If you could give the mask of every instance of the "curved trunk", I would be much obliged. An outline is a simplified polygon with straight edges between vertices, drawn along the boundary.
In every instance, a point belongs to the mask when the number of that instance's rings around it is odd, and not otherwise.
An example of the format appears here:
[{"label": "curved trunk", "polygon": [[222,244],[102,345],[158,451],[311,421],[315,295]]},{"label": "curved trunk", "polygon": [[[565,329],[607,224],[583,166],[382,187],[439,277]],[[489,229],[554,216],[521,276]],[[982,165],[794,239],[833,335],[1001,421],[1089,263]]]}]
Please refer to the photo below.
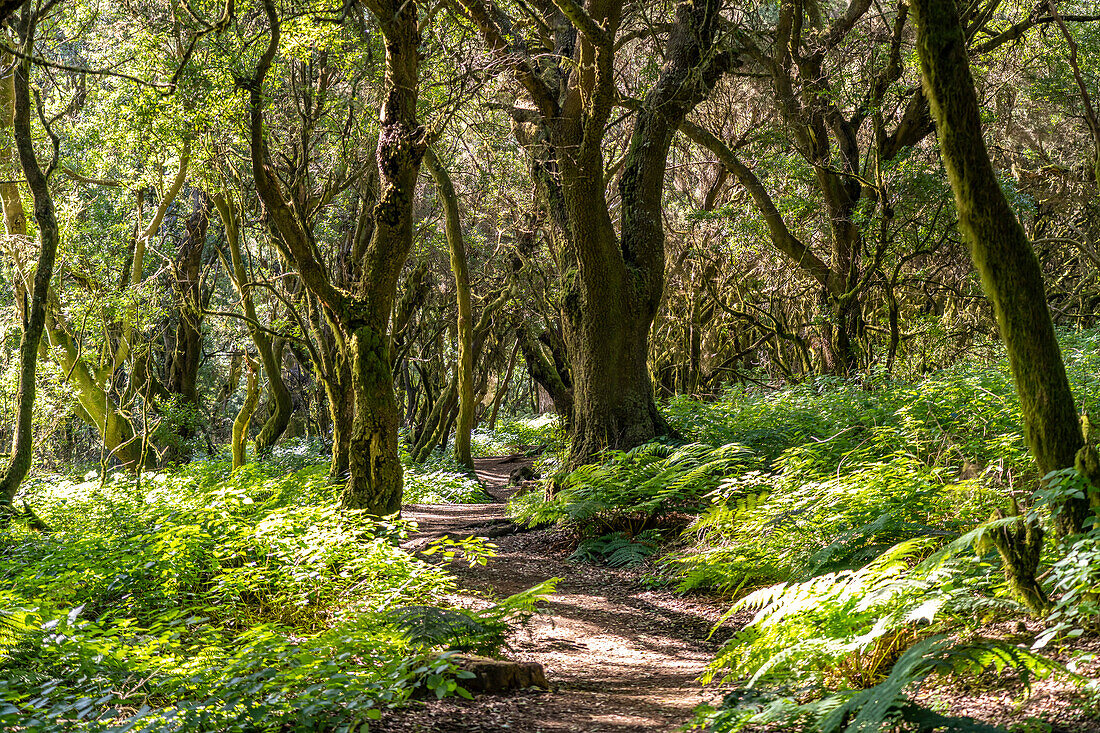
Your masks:
[{"label": "curved trunk", "polygon": [[[126,467],[141,468],[157,464],[156,448],[146,443],[143,450],[143,441],[131,421],[121,410],[81,356],[80,350],[63,324],[59,323],[55,314],[60,306],[53,300],[55,295],[50,292],[50,311],[46,319],[46,335],[50,346],[57,355],[58,364],[67,375],[80,408],[78,415],[98,430],[106,450]],[[147,368],[143,363],[135,372]]]},{"label": "curved trunk", "polygon": [[[998,183],[982,135],[979,111],[955,0],[914,0],[912,6],[918,24],[917,43],[924,85],[938,131],[942,159],[955,194],[960,228],[966,238],[985,290],[991,300],[1016,383],[1027,442],[1042,474],[1074,466],[1084,440],[1047,304],[1041,270],[1032,247]],[[1058,531],[1063,535],[1080,532],[1090,507],[1087,497],[1065,498],[1055,518]]]},{"label": "curved trunk", "polygon": [[472,310],[468,268],[456,194],[450,176],[430,147],[425,151],[424,163],[435,180],[437,191],[445,212],[446,226],[446,236],[450,251],[450,262],[456,285],[458,321],[458,356],[457,373],[458,407],[455,442],[455,458],[459,466],[469,471],[473,470],[470,441],[474,420],[475,400],[473,378],[474,367]]},{"label": "curved trunk", "polygon": [[273,342],[272,338],[257,330],[253,335],[253,340],[260,354],[265,374],[268,379],[268,392],[270,400],[270,413],[255,440],[257,455],[262,458],[270,455],[275,444],[286,430],[293,413],[293,401],[282,375],[283,342],[277,341]]},{"label": "curved trunk", "polygon": [[509,359],[503,376],[498,382],[495,389],[489,416],[488,429],[491,433],[495,430],[498,411],[508,390],[520,347],[518,340],[516,345],[513,349]]},{"label": "curved trunk", "polygon": [[[12,129],[21,165],[34,201],[34,214],[38,229],[40,248],[29,304],[24,315],[23,332],[20,343],[20,370],[15,427],[11,460],[0,480],[0,507],[9,506],[30,467],[33,453],[32,419],[35,396],[35,379],[39,346],[45,327],[48,304],[48,291],[57,252],[59,233],[53,203],[48,184],[48,173],[41,170],[35,154],[30,128],[29,61],[15,64],[12,90],[14,111]],[[33,14],[31,24],[27,36],[33,34]],[[55,157],[57,150],[57,139],[53,137]]]},{"label": "curved trunk", "polygon": [[[568,430],[572,424],[574,395],[570,371],[564,362],[558,359],[565,356],[555,353],[555,337],[545,332],[546,339],[536,339],[531,332],[530,326],[525,322],[516,327],[517,343],[516,347],[523,355],[529,376],[547,392],[563,425]],[[557,350],[563,350],[560,345]]]},{"label": "curved trunk", "polygon": [[259,392],[257,384],[256,366],[250,357],[248,357],[248,371],[246,389],[246,398],[233,422],[231,443],[232,453],[232,467],[234,471],[246,462],[246,442],[249,426],[259,398]]},{"label": "curved trunk", "polygon": [[241,251],[239,221],[237,211],[232,202],[225,195],[218,193],[211,197],[224,227],[231,260],[228,270],[233,284],[239,295],[248,330],[259,355],[267,380],[271,411],[255,441],[257,456],[262,457],[270,454],[275,443],[285,431],[293,411],[292,399],[281,373],[281,359],[277,359],[271,336],[260,328],[247,273]]},{"label": "curved trunk", "polygon": [[412,451],[413,460],[417,463],[423,463],[429,458],[433,450],[442,442],[444,428],[450,421],[456,400],[457,380],[455,374],[448,382],[433,405],[423,426]]}]

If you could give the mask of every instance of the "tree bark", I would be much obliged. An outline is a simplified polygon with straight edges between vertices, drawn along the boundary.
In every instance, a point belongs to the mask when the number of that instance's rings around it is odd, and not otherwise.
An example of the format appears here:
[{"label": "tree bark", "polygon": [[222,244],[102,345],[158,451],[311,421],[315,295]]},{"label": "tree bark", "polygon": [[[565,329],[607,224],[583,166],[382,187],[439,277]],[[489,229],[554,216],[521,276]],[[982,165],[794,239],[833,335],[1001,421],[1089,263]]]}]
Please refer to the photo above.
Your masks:
[{"label": "tree bark", "polygon": [[257,384],[256,366],[251,357],[246,355],[247,367],[246,398],[239,410],[232,427],[231,447],[232,453],[232,469],[236,470],[246,463],[246,443],[249,426],[259,398],[259,392]]},{"label": "tree bark", "polygon": [[[1042,474],[1074,466],[1078,451],[1084,447],[1083,436],[1047,304],[1041,270],[1029,241],[999,186],[982,136],[979,109],[955,0],[914,0],[912,5],[918,27],[917,38],[924,87],[938,131],[942,159],[955,194],[960,228],[969,243],[971,254],[993,308],[1009,358],[1021,406],[1026,440]],[[1089,508],[1088,498],[1066,498],[1056,513],[1055,526],[1061,535],[1080,532]]]},{"label": "tree bark", "polygon": [[[324,384],[332,426],[332,454],[330,468],[330,477],[334,480],[347,481],[350,463],[350,442],[355,406],[352,395],[342,379],[338,380],[326,380]],[[350,371],[346,377],[350,382]]]},{"label": "tree bark", "polygon": [[[13,69],[13,108],[12,131],[21,166],[34,202],[34,214],[39,234],[39,256],[35,271],[29,305],[24,315],[23,331],[20,343],[20,371],[15,426],[11,459],[0,480],[0,509],[10,506],[15,494],[30,468],[33,455],[33,438],[32,425],[35,396],[35,379],[39,347],[45,326],[48,306],[48,293],[58,247],[59,231],[48,180],[57,162],[58,140],[50,131],[55,158],[44,172],[36,156],[31,131],[31,106],[29,90],[30,63],[22,60]],[[29,11],[22,34],[27,41],[33,37],[36,16]]]},{"label": "tree bark", "polygon": [[201,280],[202,260],[209,220],[209,198],[199,189],[193,189],[192,194],[193,212],[185,223],[185,232],[173,263],[173,288],[179,320],[172,351],[168,357],[166,386],[171,393],[178,395],[188,404],[198,409],[197,378],[202,349],[202,332],[203,308],[201,292]]},{"label": "tree bark", "polygon": [[217,193],[212,199],[223,225],[230,254],[230,277],[240,298],[242,309],[250,335],[259,355],[267,381],[271,410],[255,441],[257,456],[261,458],[270,455],[274,445],[285,431],[293,411],[293,402],[289,391],[282,376],[281,361],[276,358],[271,335],[260,328],[249,279],[242,255],[238,213],[233,203],[225,194]]},{"label": "tree bark", "polygon": [[455,441],[455,456],[457,464],[469,472],[474,469],[470,443],[474,420],[475,400],[473,378],[474,364],[472,310],[468,268],[457,197],[449,175],[432,148],[428,146],[424,155],[424,163],[434,179],[439,197],[445,212],[445,229],[450,251],[450,262],[456,285],[457,309],[458,362],[457,369],[458,410]]},{"label": "tree bark", "polygon": [[379,200],[375,206],[369,243],[362,247],[361,277],[354,293],[334,285],[320,260],[308,224],[288,199],[272,169],[264,131],[262,86],[279,48],[280,21],[272,0],[264,0],[263,7],[271,28],[268,45],[260,59],[254,77],[244,84],[249,92],[250,151],[257,192],[280,235],[277,242],[286,259],[295,264],[303,285],[318,299],[334,329],[339,330],[351,370],[354,414],[348,446],[349,469],[341,506],[383,516],[400,511],[403,473],[399,452],[400,412],[393,386],[388,329],[398,280],[412,245],[414,191],[426,144],[425,132],[416,119],[420,37],[417,3],[392,0],[372,0],[366,3],[378,21],[387,51],[377,154],[380,187]]},{"label": "tree bark", "polygon": [[569,71],[540,67],[541,61],[517,50],[509,24],[498,8],[480,0],[459,0],[491,49],[503,55],[535,106],[511,110],[517,136],[533,157],[532,175],[540,198],[549,215],[552,245],[563,277],[565,330],[574,387],[569,463],[575,465],[592,460],[606,448],[629,448],[670,431],[657,409],[647,365],[648,336],[664,284],[664,243],[662,225],[663,182],[672,132],[732,62],[731,56],[714,52],[714,35],[720,3],[716,0],[689,0],[678,5],[659,80],[640,105],[621,178],[621,238],[616,235],[606,194],[602,148],[610,111],[618,96],[613,71],[615,43],[622,7],[621,0],[591,1],[587,6],[568,0],[557,0],[548,16],[556,53],[574,59]]},{"label": "tree bark", "polygon": [[529,322],[522,322],[516,327],[517,349],[522,353],[529,376],[547,392],[562,423],[567,429],[572,425],[574,408],[573,407],[574,391],[570,371],[564,364],[559,364],[553,349],[554,341],[549,339],[549,344],[533,336]]},{"label": "tree bark", "polygon": [[495,389],[489,416],[488,427],[490,432],[495,430],[499,407],[502,403],[504,398],[507,393],[521,344],[517,342],[510,355],[504,374],[498,381]]}]

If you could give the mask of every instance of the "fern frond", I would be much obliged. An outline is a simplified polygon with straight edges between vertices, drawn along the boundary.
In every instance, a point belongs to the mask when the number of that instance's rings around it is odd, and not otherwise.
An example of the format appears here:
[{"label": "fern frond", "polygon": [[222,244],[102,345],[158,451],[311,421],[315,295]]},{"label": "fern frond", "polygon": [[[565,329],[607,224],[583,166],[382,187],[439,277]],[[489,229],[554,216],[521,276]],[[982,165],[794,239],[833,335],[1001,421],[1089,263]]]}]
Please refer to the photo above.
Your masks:
[{"label": "fern frond", "polygon": [[485,619],[470,611],[462,609],[449,609],[430,606],[415,605],[397,608],[388,615],[394,626],[403,631],[411,644],[428,648],[443,647],[459,651],[494,652],[500,647],[508,630],[506,625],[494,619]]}]

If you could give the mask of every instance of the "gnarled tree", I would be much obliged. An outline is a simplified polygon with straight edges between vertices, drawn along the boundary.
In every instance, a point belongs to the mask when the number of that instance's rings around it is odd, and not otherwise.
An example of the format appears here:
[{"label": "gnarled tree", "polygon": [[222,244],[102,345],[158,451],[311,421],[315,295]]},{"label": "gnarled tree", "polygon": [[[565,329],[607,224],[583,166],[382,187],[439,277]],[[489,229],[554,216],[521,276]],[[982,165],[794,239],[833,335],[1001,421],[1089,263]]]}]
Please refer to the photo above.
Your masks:
[{"label": "gnarled tree", "polygon": [[621,26],[624,5],[621,0],[592,0],[584,6],[575,0],[557,0],[532,3],[539,40],[522,38],[517,25],[494,4],[478,0],[456,0],[477,26],[489,48],[503,58],[527,94],[530,105],[510,108],[517,136],[532,157],[532,173],[551,227],[551,240],[565,292],[562,306],[574,393],[570,453],[573,464],[587,461],[606,448],[628,448],[670,431],[655,405],[647,361],[649,331],[662,295],[665,261],[662,204],[668,148],[682,118],[703,98],[731,60],[718,52],[714,40],[720,0],[687,0],[678,5],[664,52],[666,61],[658,80],[640,103],[619,179],[620,225],[617,233],[609,204],[603,146],[609,121],[619,96],[615,80],[615,59]]},{"label": "gnarled tree", "polygon": [[[13,78],[11,86],[13,116],[11,127],[19,160],[34,202],[34,216],[38,226],[39,252],[29,302],[24,310],[19,353],[20,364],[16,419],[11,460],[0,479],[0,510],[9,507],[20,484],[30,468],[33,450],[32,419],[36,391],[35,380],[39,347],[45,328],[48,306],[48,294],[59,242],[59,231],[48,178],[57,166],[59,139],[47,128],[52,142],[53,158],[44,171],[35,153],[31,127],[32,109],[29,88],[30,61],[29,52],[33,44],[38,14],[32,7],[26,7],[19,24],[26,57],[14,63],[12,71]],[[15,212],[8,214],[9,201],[4,197],[6,218],[15,216]]]},{"label": "gnarled tree", "polygon": [[[966,39],[954,0],[914,0],[913,9],[918,27],[917,44],[925,90],[937,128],[942,159],[955,194],[960,228],[967,240],[986,293],[991,301],[1016,382],[1027,443],[1042,473],[1074,466],[1084,440],[1049,312],[1041,270],[1030,243],[1002,191],[989,158],[982,132],[980,112],[966,51]],[[1088,511],[1088,500],[1066,498],[1055,522],[1063,535],[1080,531]]]},{"label": "gnarled tree", "polygon": [[384,516],[401,510],[402,470],[398,452],[399,408],[394,390],[389,352],[389,323],[398,279],[412,245],[413,194],[426,144],[426,134],[416,119],[420,33],[417,3],[392,0],[372,0],[366,4],[379,23],[386,48],[385,79],[376,157],[380,176],[380,197],[373,210],[373,228],[358,265],[361,275],[353,290],[334,285],[321,261],[313,235],[271,167],[264,127],[263,83],[279,48],[280,22],[273,0],[262,3],[270,26],[269,41],[252,78],[242,82],[249,92],[249,127],[252,168],[257,191],[279,235],[277,242],[287,260],[295,265],[302,283],[320,303],[351,368],[354,414],[348,446],[348,477],[341,505]]}]

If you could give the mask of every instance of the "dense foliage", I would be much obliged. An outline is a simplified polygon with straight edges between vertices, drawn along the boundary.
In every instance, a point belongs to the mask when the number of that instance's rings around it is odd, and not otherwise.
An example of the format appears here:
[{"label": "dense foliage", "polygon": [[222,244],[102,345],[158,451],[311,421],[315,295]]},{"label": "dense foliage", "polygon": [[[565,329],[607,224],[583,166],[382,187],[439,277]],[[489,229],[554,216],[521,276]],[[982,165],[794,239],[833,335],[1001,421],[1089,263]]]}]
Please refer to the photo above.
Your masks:
[{"label": "dense foliage", "polygon": [[[1100,16],[1090,0],[688,1],[562,0],[0,0],[0,447],[0,533],[0,725],[45,730],[355,730],[419,690],[462,694],[448,650],[495,653],[551,582],[477,612],[445,604],[454,582],[437,560],[487,561],[493,549],[477,538],[445,538],[418,556],[400,548],[413,529],[399,517],[403,505],[488,501],[474,458],[525,464],[507,478],[513,520],[556,528],[575,561],[644,568],[645,582],[730,601],[738,629],[709,672],[733,688],[724,705],[699,714],[717,730],[788,724],[824,730],[983,728],[921,707],[911,693],[932,674],[1014,668],[1020,676],[1068,672],[1042,654],[1072,656],[1072,641],[1095,634],[1100,578],[1100,455],[1091,414],[1100,410],[1100,88]],[[1026,640],[980,638],[988,622],[1029,617],[1043,627]]]},{"label": "dense foliage", "polygon": [[[409,528],[400,521],[381,523],[365,515],[338,510],[336,490],[326,479],[327,466],[315,452],[279,452],[273,460],[232,471],[224,459],[197,461],[167,473],[38,480],[25,492],[51,530],[44,534],[17,523],[3,530],[0,575],[3,581],[0,673],[0,723],[24,730],[278,730],[285,722],[298,730],[357,730],[383,707],[399,705],[421,687],[441,695],[463,693],[455,666],[442,649],[499,653],[507,628],[551,588],[538,588],[477,613],[438,607],[455,583],[444,569],[397,547]],[[490,549],[467,543],[457,554],[474,562],[492,554]],[[435,472],[418,478],[431,492],[446,493],[448,484]],[[410,619],[460,617],[462,624],[436,622],[430,635]]]}]

